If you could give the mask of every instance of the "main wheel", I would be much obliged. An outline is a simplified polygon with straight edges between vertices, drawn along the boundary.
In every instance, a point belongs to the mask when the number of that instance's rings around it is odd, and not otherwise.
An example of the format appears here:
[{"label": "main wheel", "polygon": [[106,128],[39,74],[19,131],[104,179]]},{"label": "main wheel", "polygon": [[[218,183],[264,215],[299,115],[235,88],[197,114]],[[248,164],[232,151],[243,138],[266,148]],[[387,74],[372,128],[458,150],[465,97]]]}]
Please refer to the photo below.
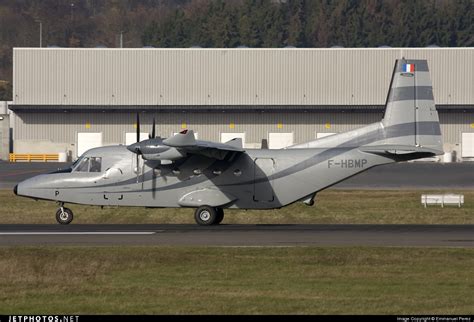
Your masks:
[{"label": "main wheel", "polygon": [[63,208],[59,208],[56,213],[56,219],[59,224],[67,225],[68,224],[73,220],[73,213],[69,208],[61,207]]},{"label": "main wheel", "polygon": [[217,217],[217,213],[216,208],[215,208],[208,206],[200,206],[195,212],[195,219],[197,223],[197,224],[206,226],[211,225],[213,225],[216,221]]},{"label": "main wheel", "polygon": [[214,224],[215,225],[217,225],[221,223],[224,218],[224,210],[221,208],[216,208],[217,213],[216,220]]}]

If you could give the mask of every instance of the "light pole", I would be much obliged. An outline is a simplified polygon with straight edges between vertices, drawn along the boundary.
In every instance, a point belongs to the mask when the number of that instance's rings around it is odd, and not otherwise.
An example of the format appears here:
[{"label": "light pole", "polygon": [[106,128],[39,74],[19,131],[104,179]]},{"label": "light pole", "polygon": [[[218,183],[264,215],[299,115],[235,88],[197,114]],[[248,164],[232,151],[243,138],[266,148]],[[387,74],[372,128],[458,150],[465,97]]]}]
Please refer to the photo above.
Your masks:
[{"label": "light pole", "polygon": [[70,4],[71,10],[71,22],[72,22],[74,17],[73,16],[74,3],[72,3]]},{"label": "light pole", "polygon": [[41,49],[42,45],[42,21],[38,20],[35,21],[38,23],[39,23],[39,46]]},{"label": "light pole", "polygon": [[120,48],[123,48],[123,36],[124,32],[123,29],[120,33]]}]

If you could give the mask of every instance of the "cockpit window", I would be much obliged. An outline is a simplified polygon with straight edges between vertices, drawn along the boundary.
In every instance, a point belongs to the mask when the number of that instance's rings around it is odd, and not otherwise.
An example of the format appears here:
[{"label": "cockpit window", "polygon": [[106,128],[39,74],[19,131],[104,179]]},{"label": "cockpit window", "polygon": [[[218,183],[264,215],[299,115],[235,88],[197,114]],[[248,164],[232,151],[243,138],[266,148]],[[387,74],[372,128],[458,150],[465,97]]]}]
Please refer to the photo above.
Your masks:
[{"label": "cockpit window", "polygon": [[91,157],[90,160],[90,168],[89,172],[101,172],[101,158],[99,157]]},{"label": "cockpit window", "polygon": [[89,158],[85,157],[87,158],[81,158],[83,159],[79,161],[77,167],[76,165],[75,171],[80,172],[88,172],[89,170]]},{"label": "cockpit window", "polygon": [[86,157],[81,160],[78,163],[74,171],[79,172],[101,172],[101,157]]}]

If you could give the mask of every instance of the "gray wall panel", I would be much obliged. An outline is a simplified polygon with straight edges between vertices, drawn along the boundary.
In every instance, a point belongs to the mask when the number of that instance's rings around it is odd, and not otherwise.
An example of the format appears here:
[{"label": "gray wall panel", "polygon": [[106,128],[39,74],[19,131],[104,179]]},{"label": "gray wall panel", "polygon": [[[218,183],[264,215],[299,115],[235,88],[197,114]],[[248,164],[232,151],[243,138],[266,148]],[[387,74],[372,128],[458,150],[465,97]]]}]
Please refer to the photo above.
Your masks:
[{"label": "gray wall panel", "polygon": [[[294,132],[295,144],[315,139],[315,132],[343,132],[375,122],[382,118],[382,113],[322,113],[318,112],[296,113],[287,112],[281,113],[238,113],[230,112],[208,113],[179,113],[167,112],[156,113],[141,113],[142,132],[150,132],[153,115],[157,118],[157,134],[164,136],[180,131],[182,126],[199,132],[199,139],[219,141],[221,132],[246,132],[246,143],[260,143],[262,139],[267,138],[269,132]],[[66,143],[70,144],[75,143],[77,132],[104,132],[104,144],[124,143],[126,132],[135,132],[135,115],[128,113],[18,113],[15,121],[14,140],[41,140]],[[458,113],[440,113],[444,142],[454,145],[461,143],[461,132],[474,132],[474,112]],[[86,128],[89,123],[91,128]]]},{"label": "gray wall panel", "polygon": [[[380,113],[276,113],[231,113],[227,112],[211,113],[174,113],[166,112],[157,114],[149,113],[140,113],[142,132],[150,131],[153,115],[155,115],[157,122],[157,133],[163,136],[168,136],[172,133],[180,131],[183,127],[192,129],[199,133],[199,138],[209,140],[219,140],[220,132],[247,132],[247,142],[259,142],[263,138],[267,138],[268,132],[294,132],[296,141],[300,142],[313,139],[316,131],[321,132],[341,132],[376,121],[382,117]],[[113,143],[121,143],[124,139],[124,132],[134,132],[135,115],[127,113],[18,113],[16,120],[14,138],[23,140],[28,139],[48,140],[66,142],[74,142],[76,132],[104,132],[104,142]]]},{"label": "gray wall panel", "polygon": [[195,105],[384,105],[395,58],[403,57],[427,59],[431,70],[436,104],[474,105],[474,48],[410,48],[366,49],[108,49],[86,48],[14,48],[14,104],[27,105]]},{"label": "gray wall panel", "polygon": [[441,132],[443,136],[444,142],[452,145],[461,144],[461,133],[466,132],[474,132],[474,112],[465,112],[463,113],[440,113]]}]

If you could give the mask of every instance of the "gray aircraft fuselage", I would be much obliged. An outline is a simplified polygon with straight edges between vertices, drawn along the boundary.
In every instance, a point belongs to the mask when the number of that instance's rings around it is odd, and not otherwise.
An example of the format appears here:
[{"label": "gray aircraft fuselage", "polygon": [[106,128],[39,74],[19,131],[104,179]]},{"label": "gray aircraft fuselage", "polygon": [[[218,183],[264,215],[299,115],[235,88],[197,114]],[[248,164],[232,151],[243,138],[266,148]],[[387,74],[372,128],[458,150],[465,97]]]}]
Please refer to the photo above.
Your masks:
[{"label": "gray aircraft fuselage", "polygon": [[[364,128],[328,137],[308,143],[307,147],[295,146],[291,148],[276,150],[247,150],[242,153],[236,152],[227,159],[219,160],[199,155],[193,155],[165,166],[157,161],[147,161],[140,159],[137,174],[136,155],[123,146],[111,146],[92,149],[86,152],[81,158],[90,157],[101,158],[101,172],[79,172],[74,169],[70,172],[64,172],[40,175],[18,184],[18,194],[35,198],[71,203],[105,206],[111,205],[157,207],[198,207],[204,204],[209,206],[227,208],[262,209],[279,208],[299,200],[310,199],[313,194],[356,174],[378,165],[395,162],[404,158],[399,156],[390,157],[364,152],[359,149],[360,145],[375,144],[385,137],[381,123],[376,123]],[[414,158],[425,156],[418,154]]]}]

